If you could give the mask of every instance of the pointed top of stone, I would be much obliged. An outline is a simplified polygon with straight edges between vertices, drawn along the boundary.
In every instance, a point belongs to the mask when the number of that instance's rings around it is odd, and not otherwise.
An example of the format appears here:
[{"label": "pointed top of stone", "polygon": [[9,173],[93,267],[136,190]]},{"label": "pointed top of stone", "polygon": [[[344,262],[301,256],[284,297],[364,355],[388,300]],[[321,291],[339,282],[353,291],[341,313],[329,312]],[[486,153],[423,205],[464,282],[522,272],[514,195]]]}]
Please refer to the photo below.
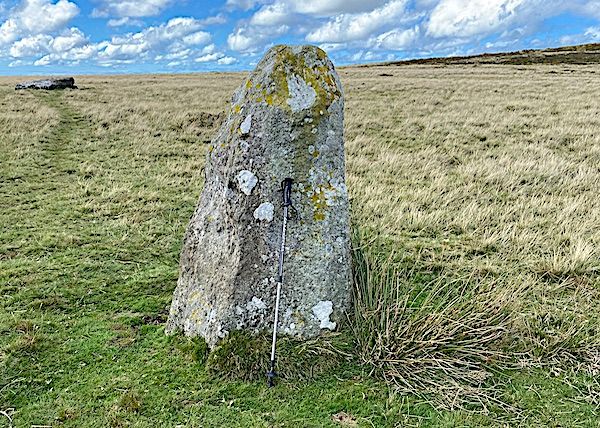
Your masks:
[{"label": "pointed top of stone", "polygon": [[342,95],[341,84],[333,65],[324,51],[318,47],[309,45],[297,46],[278,45],[270,49],[247,79],[241,91],[237,93],[233,105],[235,112],[242,108],[242,102],[265,103],[270,106],[277,106],[295,113],[323,115],[334,101]]}]

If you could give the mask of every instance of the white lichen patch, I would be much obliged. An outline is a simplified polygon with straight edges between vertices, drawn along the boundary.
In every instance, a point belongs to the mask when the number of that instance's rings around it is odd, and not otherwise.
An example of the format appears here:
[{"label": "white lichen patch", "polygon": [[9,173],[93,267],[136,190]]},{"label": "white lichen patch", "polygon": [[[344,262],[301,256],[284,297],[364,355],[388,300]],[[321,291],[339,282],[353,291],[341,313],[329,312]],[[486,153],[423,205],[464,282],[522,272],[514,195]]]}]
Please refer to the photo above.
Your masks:
[{"label": "white lichen patch", "polygon": [[240,131],[242,135],[247,135],[249,132],[251,127],[252,121],[252,115],[248,115],[245,119],[240,126]]},{"label": "white lichen patch", "polygon": [[332,330],[336,329],[336,323],[331,321],[330,320],[330,316],[333,312],[333,303],[330,301],[319,301],[316,305],[312,307],[312,311],[315,316],[320,322],[320,328],[326,328]]},{"label": "white lichen patch", "polygon": [[287,103],[293,112],[295,113],[313,106],[316,100],[316,91],[300,77],[294,74],[287,77],[289,96]]},{"label": "white lichen patch", "polygon": [[265,202],[260,205],[253,213],[255,219],[262,221],[267,221],[269,222],[273,220],[274,212],[274,206],[269,202]]},{"label": "white lichen patch", "polygon": [[251,312],[261,311],[266,309],[267,307],[265,303],[259,298],[255,296],[253,296],[251,301],[249,301],[246,305],[246,309]]},{"label": "white lichen patch", "polygon": [[325,197],[325,202],[327,206],[331,206],[335,205],[335,203],[336,199],[339,194],[338,190],[334,187],[332,186],[331,188],[327,188],[323,189],[323,193]]},{"label": "white lichen patch", "polygon": [[241,191],[246,195],[250,195],[253,189],[257,185],[258,181],[257,177],[250,171],[246,170],[243,170],[238,173],[237,178],[238,184]]}]

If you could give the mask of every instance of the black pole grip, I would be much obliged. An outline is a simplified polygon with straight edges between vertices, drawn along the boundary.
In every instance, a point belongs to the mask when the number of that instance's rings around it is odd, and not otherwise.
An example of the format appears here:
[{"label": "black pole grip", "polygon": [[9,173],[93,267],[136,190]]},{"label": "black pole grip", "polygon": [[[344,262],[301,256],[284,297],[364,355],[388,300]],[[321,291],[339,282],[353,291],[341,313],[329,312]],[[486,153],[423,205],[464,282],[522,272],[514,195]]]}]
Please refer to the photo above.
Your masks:
[{"label": "black pole grip", "polygon": [[293,181],[292,178],[286,178],[282,181],[283,199],[283,205],[284,207],[288,207],[292,205],[291,198],[291,190]]}]

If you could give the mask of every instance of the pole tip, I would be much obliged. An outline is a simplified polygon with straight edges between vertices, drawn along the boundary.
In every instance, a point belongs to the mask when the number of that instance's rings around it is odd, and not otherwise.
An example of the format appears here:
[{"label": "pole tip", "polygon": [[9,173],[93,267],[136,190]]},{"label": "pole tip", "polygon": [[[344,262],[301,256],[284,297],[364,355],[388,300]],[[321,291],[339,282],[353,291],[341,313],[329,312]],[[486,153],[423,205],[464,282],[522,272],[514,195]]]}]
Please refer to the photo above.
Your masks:
[{"label": "pole tip", "polygon": [[269,388],[270,388],[274,386],[274,379],[276,375],[276,374],[273,370],[269,370],[271,371],[267,372],[267,383]]}]

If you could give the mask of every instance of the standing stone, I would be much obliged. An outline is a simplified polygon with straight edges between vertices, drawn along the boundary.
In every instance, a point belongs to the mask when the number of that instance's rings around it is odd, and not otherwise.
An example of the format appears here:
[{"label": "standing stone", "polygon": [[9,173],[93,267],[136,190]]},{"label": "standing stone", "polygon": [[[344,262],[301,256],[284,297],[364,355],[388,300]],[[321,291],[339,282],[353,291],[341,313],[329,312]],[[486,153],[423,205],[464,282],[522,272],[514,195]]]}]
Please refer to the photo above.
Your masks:
[{"label": "standing stone", "polygon": [[212,141],[207,157],[204,188],[185,235],[180,264],[180,275],[173,299],[166,331],[170,333],[180,329],[188,336],[202,336],[212,348],[232,330],[244,329],[253,333],[272,329],[278,257],[283,213],[281,183],[287,176],[293,179],[292,200],[297,212],[288,222],[279,332],[299,338],[315,337],[323,330],[335,330],[351,303],[351,271],[348,197],[345,181],[343,129],[343,97],[340,79],[325,52],[314,46],[276,46],[268,51],[255,70],[235,93],[228,117]]}]

